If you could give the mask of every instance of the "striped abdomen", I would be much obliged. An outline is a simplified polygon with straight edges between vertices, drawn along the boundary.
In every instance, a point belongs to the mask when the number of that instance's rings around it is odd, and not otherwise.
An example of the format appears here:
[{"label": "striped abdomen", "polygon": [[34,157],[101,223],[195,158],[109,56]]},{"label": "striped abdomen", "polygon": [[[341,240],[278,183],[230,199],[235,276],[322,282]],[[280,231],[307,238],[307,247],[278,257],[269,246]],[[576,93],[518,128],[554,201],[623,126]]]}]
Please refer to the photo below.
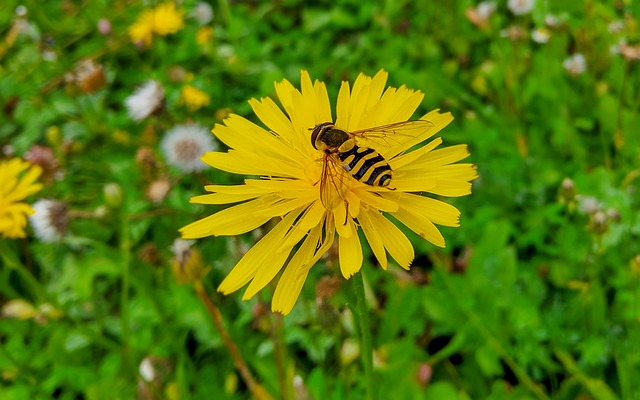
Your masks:
[{"label": "striped abdomen", "polygon": [[386,187],[390,184],[392,176],[392,171],[387,161],[377,152],[370,148],[365,148],[354,145],[351,149],[345,152],[336,153],[342,162],[344,168],[357,180],[368,185]]}]

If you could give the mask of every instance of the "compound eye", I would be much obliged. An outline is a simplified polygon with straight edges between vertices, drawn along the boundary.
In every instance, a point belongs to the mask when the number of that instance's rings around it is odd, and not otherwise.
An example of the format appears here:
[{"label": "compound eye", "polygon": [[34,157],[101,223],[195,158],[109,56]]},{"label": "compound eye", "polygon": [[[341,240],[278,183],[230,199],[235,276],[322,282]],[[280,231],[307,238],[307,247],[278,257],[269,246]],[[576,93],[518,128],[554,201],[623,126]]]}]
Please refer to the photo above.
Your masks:
[{"label": "compound eye", "polygon": [[317,151],[316,141],[318,136],[321,129],[321,125],[319,125],[314,128],[312,133],[311,136],[311,143],[315,150],[316,149]]}]

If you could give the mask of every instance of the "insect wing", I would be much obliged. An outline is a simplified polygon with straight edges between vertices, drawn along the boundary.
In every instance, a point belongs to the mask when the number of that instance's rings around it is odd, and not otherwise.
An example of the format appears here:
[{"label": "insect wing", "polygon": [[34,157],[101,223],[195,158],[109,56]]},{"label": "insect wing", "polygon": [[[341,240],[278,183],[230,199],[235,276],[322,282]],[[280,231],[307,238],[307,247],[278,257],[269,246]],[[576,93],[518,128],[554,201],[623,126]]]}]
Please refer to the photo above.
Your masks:
[{"label": "insect wing", "polygon": [[350,177],[348,173],[343,167],[335,153],[324,154],[320,182],[320,200],[327,210],[331,211],[341,202],[345,202],[345,194],[349,188],[350,182]]},{"label": "insect wing", "polygon": [[434,125],[433,122],[426,120],[411,120],[368,128],[356,131],[350,132],[356,139],[359,146],[375,148],[379,150],[385,148],[391,148],[399,146],[411,146],[424,140],[424,137]]}]

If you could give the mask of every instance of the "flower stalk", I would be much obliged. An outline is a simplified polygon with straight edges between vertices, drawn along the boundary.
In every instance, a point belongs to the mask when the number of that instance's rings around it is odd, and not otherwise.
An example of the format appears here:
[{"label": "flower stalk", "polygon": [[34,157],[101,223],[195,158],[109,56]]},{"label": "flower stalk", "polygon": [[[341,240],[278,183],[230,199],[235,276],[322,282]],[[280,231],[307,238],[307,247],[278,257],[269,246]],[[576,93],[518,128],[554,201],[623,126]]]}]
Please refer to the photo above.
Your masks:
[{"label": "flower stalk", "polygon": [[209,297],[201,281],[195,281],[193,285],[196,292],[206,308],[213,322],[215,327],[221,335],[224,344],[231,356],[235,366],[244,382],[254,398],[261,400],[271,400],[272,396],[257,382],[249,370],[247,365],[244,361],[236,344],[233,340],[224,326],[221,312],[213,303]]},{"label": "flower stalk", "polygon": [[375,392],[375,381],[373,375],[373,350],[371,333],[369,317],[365,294],[363,274],[362,271],[353,277],[353,286],[355,293],[357,302],[356,311],[356,317],[360,329],[361,337],[361,352],[363,367],[365,374],[365,380],[367,399],[373,400]]}]

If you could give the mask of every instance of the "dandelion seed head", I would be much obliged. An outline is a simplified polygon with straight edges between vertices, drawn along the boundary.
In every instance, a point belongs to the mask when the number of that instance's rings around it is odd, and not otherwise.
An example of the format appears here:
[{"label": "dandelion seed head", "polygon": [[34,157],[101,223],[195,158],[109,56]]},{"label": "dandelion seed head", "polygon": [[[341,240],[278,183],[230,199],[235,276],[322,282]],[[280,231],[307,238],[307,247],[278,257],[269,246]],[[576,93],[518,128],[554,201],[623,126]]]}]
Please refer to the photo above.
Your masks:
[{"label": "dandelion seed head", "polygon": [[28,12],[28,10],[26,6],[22,5],[18,5],[15,10],[15,15],[18,17],[23,18],[27,16]]},{"label": "dandelion seed head", "polygon": [[103,18],[99,19],[99,20],[97,24],[97,28],[100,34],[101,34],[105,36],[111,34],[112,30],[112,26],[110,20]]},{"label": "dandelion seed head", "polygon": [[205,25],[211,22],[213,18],[213,10],[210,4],[205,2],[198,2],[195,7],[193,15],[200,25]]},{"label": "dandelion seed head", "polygon": [[216,148],[211,133],[204,127],[197,125],[179,125],[167,132],[162,140],[161,147],[166,160],[169,164],[175,166],[183,172],[195,172],[203,170],[207,165],[200,160],[204,153],[212,151]]},{"label": "dandelion seed head", "polygon": [[497,6],[496,2],[494,1],[482,1],[477,5],[476,10],[479,16],[485,20],[490,18],[496,10]]},{"label": "dandelion seed head", "polygon": [[146,118],[161,107],[163,103],[165,94],[163,86],[157,80],[150,80],[135,90],[133,94],[126,98],[125,103],[130,117],[136,121],[140,121]]},{"label": "dandelion seed head", "polygon": [[73,78],[76,83],[84,93],[92,93],[102,88],[106,85],[106,77],[102,65],[92,60],[88,59],[87,60],[83,60],[73,73]]},{"label": "dandelion seed head", "polygon": [[534,29],[531,34],[532,40],[537,43],[542,44],[544,44],[548,42],[550,38],[551,34],[549,30],[547,28],[543,27],[539,27],[539,28]]},{"label": "dandelion seed head", "polygon": [[507,6],[511,12],[515,15],[519,16],[529,14],[532,10],[535,4],[535,0],[508,0]]},{"label": "dandelion seed head", "polygon": [[154,180],[148,185],[146,192],[146,196],[149,200],[155,204],[161,203],[167,196],[171,189],[171,184],[168,178],[164,177],[159,178]]},{"label": "dandelion seed head", "polygon": [[69,220],[68,215],[68,208],[67,204],[59,201],[46,199],[40,199],[32,205],[35,213],[29,216],[29,221],[34,231],[35,236],[42,242],[49,243],[60,242],[65,234]]},{"label": "dandelion seed head", "polygon": [[587,64],[586,59],[583,54],[579,53],[575,53],[563,61],[563,66],[567,72],[575,76],[579,75],[583,73],[587,70]]}]

